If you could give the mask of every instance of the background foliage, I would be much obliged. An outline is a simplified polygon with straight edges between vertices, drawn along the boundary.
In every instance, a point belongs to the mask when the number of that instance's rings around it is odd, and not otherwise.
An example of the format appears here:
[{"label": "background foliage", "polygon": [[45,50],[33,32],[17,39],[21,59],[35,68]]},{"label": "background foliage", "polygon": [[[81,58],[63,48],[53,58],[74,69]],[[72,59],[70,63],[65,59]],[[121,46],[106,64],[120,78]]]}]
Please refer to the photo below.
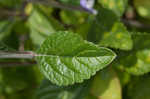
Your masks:
[{"label": "background foliage", "polygon": [[[84,8],[84,6],[80,4],[80,0],[0,0],[0,99],[150,99],[150,73],[150,28],[150,0],[95,0],[94,8]],[[31,51],[37,54],[33,59],[14,59],[10,58],[6,59],[2,59],[2,51],[13,52]],[[97,14],[92,13],[96,10]]]}]

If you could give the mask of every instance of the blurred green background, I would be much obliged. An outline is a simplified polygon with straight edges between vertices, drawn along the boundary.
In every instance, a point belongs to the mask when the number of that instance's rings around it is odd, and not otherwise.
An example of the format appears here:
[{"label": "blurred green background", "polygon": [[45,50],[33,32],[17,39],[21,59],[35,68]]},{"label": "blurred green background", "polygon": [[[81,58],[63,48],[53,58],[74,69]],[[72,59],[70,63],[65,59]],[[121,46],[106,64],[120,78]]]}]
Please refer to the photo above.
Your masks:
[{"label": "blurred green background", "polygon": [[95,0],[94,8],[98,11],[98,15],[94,15],[85,11],[73,10],[68,10],[58,7],[51,7],[51,1],[59,2],[60,5],[75,6],[81,7],[78,0],[9,0],[0,0],[0,50],[7,51],[36,51],[47,36],[58,31],[71,31],[77,33],[84,39],[94,43],[99,46],[106,47],[110,48],[117,53],[117,58],[106,68],[100,71],[94,76],[89,80],[87,80],[83,83],[65,87],[56,86],[49,81],[45,79],[38,68],[38,66],[34,60],[16,59],[0,59],[0,99],[150,99],[150,54],[150,0]]}]

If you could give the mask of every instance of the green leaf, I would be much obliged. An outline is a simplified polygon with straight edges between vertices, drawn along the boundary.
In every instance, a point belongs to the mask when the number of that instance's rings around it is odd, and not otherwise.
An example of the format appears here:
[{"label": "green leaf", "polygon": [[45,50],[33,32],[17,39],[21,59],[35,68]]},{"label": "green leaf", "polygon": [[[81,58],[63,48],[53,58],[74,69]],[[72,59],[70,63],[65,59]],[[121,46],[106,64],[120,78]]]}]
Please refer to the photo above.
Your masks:
[{"label": "green leaf", "polygon": [[150,40],[150,35],[147,33],[135,33],[133,34],[138,34],[133,36],[134,43],[134,47],[133,51],[129,52],[120,52],[120,55],[117,56],[119,57],[115,64],[115,66],[122,70],[124,70],[131,74],[136,75],[142,75],[146,73],[150,72],[150,48],[149,44]]},{"label": "green leaf", "polygon": [[137,53],[132,53],[132,55],[128,55],[127,57],[123,57],[125,58],[121,60],[121,64],[118,66],[120,66],[125,69],[125,70],[131,74],[136,75],[142,75],[146,73],[150,72],[150,49],[144,49],[146,50],[142,50],[135,52]]},{"label": "green leaf", "polygon": [[38,51],[37,60],[40,66],[40,69],[43,73],[51,82],[56,84],[59,85],[68,85],[76,83],[83,82],[84,79],[88,79],[98,71],[101,69],[102,69],[112,62],[112,61],[116,56],[114,52],[113,52],[109,49],[103,47],[99,47],[91,43],[84,40],[78,35],[73,33],[65,32],[58,32],[49,36],[44,42],[41,46],[41,47]]},{"label": "green leaf", "polygon": [[112,11],[105,8],[99,8],[99,12],[94,21],[93,22],[92,27],[91,25],[90,31],[88,35],[88,40],[93,41],[96,43],[99,43],[100,46],[102,46],[114,48],[124,50],[128,50],[132,49],[133,43],[132,38],[131,40],[131,35],[127,30],[123,24],[117,19],[119,19]]},{"label": "green leaf", "polygon": [[111,10],[104,8],[100,7],[96,10],[98,10],[98,14],[95,18],[94,20],[93,18],[93,22],[90,29],[90,30],[88,34],[88,40],[96,43],[100,43],[99,42],[101,38],[101,35],[106,31],[110,31],[112,27],[115,22],[118,22],[118,18],[119,19]]},{"label": "green leaf", "polygon": [[131,75],[127,72],[119,69],[115,67],[119,65],[116,65],[112,64],[113,68],[115,68],[115,70],[119,78],[121,86],[124,87],[131,81],[131,76],[133,75]]},{"label": "green leaf", "polygon": [[9,21],[4,20],[2,21],[0,21],[0,40],[1,40],[5,37],[9,35],[13,26],[15,22],[11,21],[7,20]]},{"label": "green leaf", "polygon": [[28,83],[29,79],[31,82],[29,83],[33,83],[36,81],[32,80],[34,77],[33,69],[31,67],[30,69],[26,67],[27,68],[21,67],[16,67],[18,68],[14,68],[8,69],[10,68],[4,68],[0,69],[1,71],[2,79],[5,86],[6,87],[10,87],[8,88],[12,91],[16,91],[21,90],[28,86],[29,82]]},{"label": "green leaf", "polygon": [[116,74],[113,70],[112,68],[108,68],[106,69],[105,69],[99,72],[94,78],[94,80],[92,84],[91,93],[92,95],[97,97],[97,99],[122,99],[121,96],[122,98],[121,91],[121,87],[120,82]]},{"label": "green leaf", "polygon": [[6,68],[2,68],[0,69],[1,81],[0,81],[2,88],[3,86],[4,92],[5,94],[3,95],[9,99],[33,99],[34,92],[36,87],[37,87],[37,78],[34,71],[32,67],[30,68],[26,67],[22,67],[23,66],[14,68],[7,67],[9,68],[4,67]]},{"label": "green leaf", "polygon": [[[14,26],[16,22],[17,21],[4,20],[0,22],[0,50],[7,51],[13,51],[14,49],[10,46],[8,46],[7,42],[11,41],[10,40],[10,39],[6,39],[11,36],[11,39],[12,38],[14,35],[15,34],[11,35],[12,29]],[[15,43],[14,39],[13,42]]]},{"label": "green leaf", "polygon": [[22,0],[14,0],[16,1],[8,0],[0,0],[0,5],[6,7],[12,7],[10,8],[15,7],[19,7],[20,3],[21,5]]},{"label": "green leaf", "polygon": [[92,19],[91,21],[91,16],[88,15],[90,14],[80,12],[78,11],[68,11],[62,10],[64,11],[61,11],[60,15],[63,22],[64,23],[68,25],[69,26],[71,27],[69,28],[68,29],[77,33],[83,37],[85,39],[86,39],[88,31],[89,31],[89,28],[91,24]]},{"label": "green leaf", "polygon": [[32,34],[30,34],[33,41],[36,45],[40,45],[45,39],[47,36],[57,31],[57,30],[61,30],[64,28],[56,21],[57,20],[50,16],[49,18],[46,14],[45,16],[45,13],[37,6],[35,6],[33,9],[33,10],[30,17],[28,21],[30,27],[31,33]]},{"label": "green leaf", "polygon": [[143,76],[138,79],[140,80],[133,80],[129,86],[128,84],[128,94],[130,99],[150,99],[150,93],[149,95],[150,89],[150,79],[149,75],[145,75],[147,76]]},{"label": "green leaf", "polygon": [[112,28],[110,32],[105,32],[101,41],[100,42],[100,46],[103,46],[115,48],[119,48],[124,50],[128,50],[132,49],[133,44],[132,41],[130,33],[129,33],[123,24],[118,22],[119,23],[115,23]]},{"label": "green leaf", "polygon": [[104,7],[109,9],[116,13],[118,16],[122,16],[128,3],[128,0],[98,0],[98,2],[102,4]]},{"label": "green leaf", "polygon": [[57,86],[53,84],[48,80],[44,80],[41,85],[39,89],[37,91],[36,95],[36,99],[83,99],[86,95],[88,91],[88,86],[89,88],[88,84],[89,86],[88,82],[83,83],[81,84],[77,84],[72,86],[64,87]]},{"label": "green leaf", "polygon": [[134,3],[137,11],[139,15],[145,18],[146,18],[150,19],[150,1],[148,0],[141,0],[143,1],[139,0],[134,0]]},{"label": "green leaf", "polygon": [[86,14],[76,11],[73,12],[69,11],[65,10],[67,11],[61,11],[60,15],[61,15],[62,20],[65,24],[69,24],[77,26],[81,24],[86,21],[87,21],[86,18],[87,16],[88,18],[88,14]]},{"label": "green leaf", "polygon": [[28,27],[27,26],[26,22],[22,20],[17,20],[15,25],[13,27],[13,32],[15,32],[19,35],[20,34],[21,35],[26,34],[30,32]]},{"label": "green leaf", "polygon": [[11,51],[15,49],[10,48],[6,45],[4,43],[0,42],[0,51]]}]

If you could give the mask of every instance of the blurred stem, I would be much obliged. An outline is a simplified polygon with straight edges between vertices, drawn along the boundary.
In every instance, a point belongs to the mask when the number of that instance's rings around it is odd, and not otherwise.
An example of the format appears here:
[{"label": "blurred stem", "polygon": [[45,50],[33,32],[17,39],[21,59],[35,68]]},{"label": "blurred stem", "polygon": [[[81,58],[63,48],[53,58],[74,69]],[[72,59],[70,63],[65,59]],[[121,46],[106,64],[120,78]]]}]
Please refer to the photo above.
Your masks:
[{"label": "blurred stem", "polygon": [[14,62],[0,62],[0,69],[2,67],[3,68],[10,67],[14,67],[21,66],[25,67],[29,66],[29,67],[33,65],[37,64],[36,61],[32,61],[22,62],[16,62],[12,61]]},{"label": "blurred stem", "polygon": [[31,51],[24,51],[14,52],[0,51],[0,59],[6,59],[10,58],[23,59],[30,59],[34,58],[35,54]]},{"label": "blurred stem", "polygon": [[0,8],[0,19],[1,19],[5,18],[3,19],[16,16],[25,17],[27,16],[23,13],[15,10],[8,9]]},{"label": "blurred stem", "polygon": [[150,29],[150,24],[145,24],[135,20],[121,19],[121,20],[125,25],[134,27],[142,29]]},{"label": "blurred stem", "polygon": [[84,12],[91,13],[91,12],[84,8],[80,6],[76,6],[65,4],[52,0],[28,0],[28,2],[35,3],[42,4],[53,7],[58,8],[69,10],[75,10]]},{"label": "blurred stem", "polygon": [[24,51],[25,42],[27,39],[27,35],[23,34],[21,36],[20,34],[19,41],[19,51]]}]

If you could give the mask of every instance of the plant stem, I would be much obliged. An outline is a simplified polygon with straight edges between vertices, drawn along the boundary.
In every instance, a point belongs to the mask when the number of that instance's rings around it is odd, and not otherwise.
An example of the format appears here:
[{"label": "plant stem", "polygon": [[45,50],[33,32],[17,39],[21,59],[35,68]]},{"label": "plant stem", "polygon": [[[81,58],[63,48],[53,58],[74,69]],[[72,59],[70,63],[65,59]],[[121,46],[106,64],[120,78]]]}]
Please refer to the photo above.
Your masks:
[{"label": "plant stem", "polygon": [[134,27],[142,29],[148,29],[149,30],[150,29],[150,25],[149,24],[145,24],[135,20],[131,20],[123,19],[121,20],[125,25]]},{"label": "plant stem", "polygon": [[4,51],[0,51],[0,56],[1,60],[3,57],[3,59],[10,58],[15,58],[22,59],[20,58],[26,59],[30,59],[34,58],[35,54],[31,51],[26,51],[12,52]]},{"label": "plant stem", "polygon": [[49,6],[63,9],[70,10],[76,10],[89,13],[93,13],[84,8],[80,6],[76,6],[65,4],[52,0],[28,0],[28,2],[34,3],[43,4]]},{"label": "plant stem", "polygon": [[29,67],[37,64],[37,62],[35,61],[30,61],[20,62],[16,61],[18,62],[0,62],[0,68],[13,67],[19,67],[17,66],[22,67]]}]

